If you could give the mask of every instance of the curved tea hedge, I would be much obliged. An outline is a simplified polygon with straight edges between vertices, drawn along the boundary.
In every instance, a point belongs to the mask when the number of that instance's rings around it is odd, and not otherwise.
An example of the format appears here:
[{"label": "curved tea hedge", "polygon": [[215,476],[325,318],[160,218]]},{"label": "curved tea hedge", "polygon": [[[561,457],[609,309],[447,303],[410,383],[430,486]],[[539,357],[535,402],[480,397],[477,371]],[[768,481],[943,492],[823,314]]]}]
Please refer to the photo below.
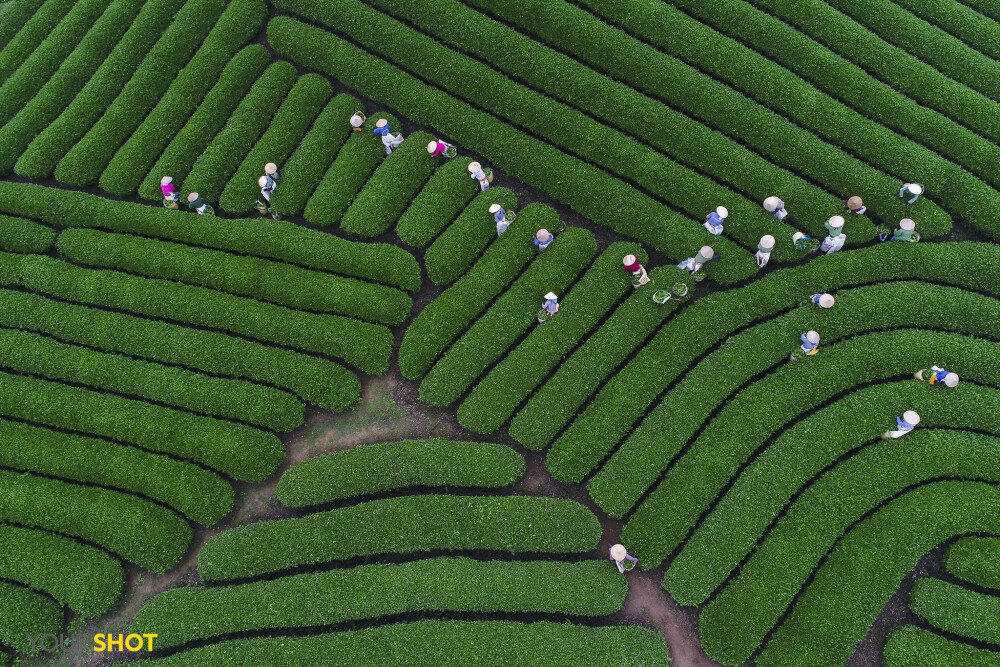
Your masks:
[{"label": "curved tea hedge", "polygon": [[913,611],[932,626],[953,635],[966,637],[995,646],[1000,644],[1000,597],[967,589],[955,584],[932,578],[920,578],[911,592],[910,606]]},{"label": "curved tea hedge", "polygon": [[947,571],[960,579],[981,587],[1000,590],[1000,538],[992,537],[970,537],[961,539],[949,548],[945,561]]},{"label": "curved tea hedge", "polygon": [[508,446],[493,443],[456,441],[432,438],[424,440],[407,440],[365,445],[308,459],[293,466],[283,474],[276,488],[276,496],[288,507],[304,507],[359,496],[363,496],[415,487],[465,487],[498,488],[514,484],[525,472],[525,459]]},{"label": "curved tea hedge", "polygon": [[917,664],[929,667],[951,667],[955,665],[967,665],[971,667],[995,667],[1000,664],[1000,652],[994,652],[955,641],[925,629],[910,624],[890,633],[883,656],[886,667],[906,667]]},{"label": "curved tea hedge", "polygon": [[285,663],[319,663],[335,654],[341,660],[362,663],[370,659],[374,646],[385,651],[381,659],[387,665],[402,667],[415,664],[462,665],[484,661],[497,664],[514,662],[531,667],[544,667],[555,664],[669,664],[667,649],[657,632],[637,626],[588,627],[569,623],[492,621],[478,622],[443,620],[425,620],[356,630],[300,637],[262,637],[233,640],[195,648],[164,658],[141,661],[140,664],[161,667],[185,665],[202,666],[248,662]]},{"label": "curved tea hedge", "polygon": [[422,552],[488,551],[522,554],[587,552],[596,547],[602,531],[597,517],[582,505],[570,500],[518,496],[496,497],[477,497],[438,495],[417,495],[379,500],[293,519],[261,522],[222,533],[211,540],[199,552],[199,573],[205,581],[249,578],[298,567],[381,554],[418,554]]}]

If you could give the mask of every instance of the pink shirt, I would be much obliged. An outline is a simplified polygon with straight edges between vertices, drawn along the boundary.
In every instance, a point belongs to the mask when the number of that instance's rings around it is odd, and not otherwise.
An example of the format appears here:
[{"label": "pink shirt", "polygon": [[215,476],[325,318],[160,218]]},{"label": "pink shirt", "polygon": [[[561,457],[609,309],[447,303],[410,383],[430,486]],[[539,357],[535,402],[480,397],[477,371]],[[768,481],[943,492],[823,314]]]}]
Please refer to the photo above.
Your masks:
[{"label": "pink shirt", "polygon": [[166,184],[161,184],[161,190],[165,198],[171,198],[176,192],[176,187],[171,183]]},{"label": "pink shirt", "polygon": [[431,153],[432,157],[437,157],[445,152],[447,148],[445,144],[439,141],[435,143],[435,150]]}]

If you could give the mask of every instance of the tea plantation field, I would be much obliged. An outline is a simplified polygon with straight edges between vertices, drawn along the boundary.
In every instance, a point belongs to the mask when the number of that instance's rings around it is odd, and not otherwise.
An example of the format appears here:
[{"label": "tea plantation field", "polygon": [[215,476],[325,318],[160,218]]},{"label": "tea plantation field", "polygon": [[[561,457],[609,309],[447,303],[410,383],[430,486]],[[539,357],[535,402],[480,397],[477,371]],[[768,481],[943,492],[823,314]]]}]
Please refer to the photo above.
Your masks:
[{"label": "tea plantation field", "polygon": [[[1000,5],[981,0],[14,0],[0,6],[0,665],[139,663],[153,665],[517,665],[1000,666],[1000,88]],[[399,438],[347,438],[334,427],[359,415],[382,385],[410,429]],[[156,634],[153,650],[94,652],[94,633]],[[623,574],[607,554],[617,542],[639,561]]]}]

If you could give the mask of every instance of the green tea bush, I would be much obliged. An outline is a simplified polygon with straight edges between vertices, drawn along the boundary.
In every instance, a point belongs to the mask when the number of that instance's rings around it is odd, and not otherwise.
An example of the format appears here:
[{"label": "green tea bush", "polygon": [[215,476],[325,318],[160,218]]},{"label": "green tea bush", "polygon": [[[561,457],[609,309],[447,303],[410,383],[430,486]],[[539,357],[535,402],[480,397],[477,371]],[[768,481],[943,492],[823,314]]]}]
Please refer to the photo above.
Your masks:
[{"label": "green tea bush", "polygon": [[907,625],[890,633],[883,654],[883,661],[887,667],[909,667],[913,665],[922,665],[928,667],[952,667],[956,665],[966,665],[972,667],[995,667],[1000,664],[1000,656],[995,652],[954,641],[930,631],[911,625]]},{"label": "green tea bush", "polygon": [[971,590],[955,584],[932,578],[921,578],[916,583],[910,594],[910,609],[934,627],[953,635],[966,637],[992,645],[1000,644],[1000,597]]},{"label": "green tea bush", "polygon": [[[57,634],[62,629],[64,618],[63,611],[55,601],[47,596],[24,587],[0,580],[0,641],[22,653],[28,654],[32,653],[32,646],[28,638],[47,633]],[[9,656],[5,655],[0,659],[7,665],[10,661]],[[34,652],[38,653],[41,648],[36,646]]]},{"label": "green tea bush", "polygon": [[404,489],[413,486],[499,488],[512,485],[524,475],[525,461],[513,448],[494,443],[455,441],[431,438],[423,440],[407,440],[366,445],[307,459],[291,467],[283,474],[276,487],[276,496],[288,507],[301,507],[354,497]]},{"label": "green tea bush", "polygon": [[480,193],[434,241],[424,253],[424,265],[431,281],[437,285],[444,286],[449,285],[467,272],[491,241],[497,238],[495,222],[488,208],[494,204],[499,204],[507,211],[515,210],[517,203],[516,195],[505,187],[492,187],[488,190]]},{"label": "green tea bush", "polygon": [[427,245],[455,220],[476,194],[478,189],[476,181],[470,178],[467,169],[472,159],[464,157],[450,159],[442,166],[438,167],[399,219],[395,230],[403,241],[412,247],[421,248]]},{"label": "green tea bush", "polygon": [[945,558],[945,566],[948,572],[959,578],[978,586],[1000,590],[1000,538],[969,537],[961,539],[950,547]]}]

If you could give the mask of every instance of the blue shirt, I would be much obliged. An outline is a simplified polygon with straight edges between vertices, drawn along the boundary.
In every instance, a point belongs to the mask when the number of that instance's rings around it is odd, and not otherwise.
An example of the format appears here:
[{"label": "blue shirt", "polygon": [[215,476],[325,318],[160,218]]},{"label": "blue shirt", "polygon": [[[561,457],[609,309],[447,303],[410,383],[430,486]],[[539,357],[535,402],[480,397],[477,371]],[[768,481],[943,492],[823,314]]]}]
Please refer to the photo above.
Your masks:
[{"label": "blue shirt", "polygon": [[896,420],[898,425],[901,430],[911,430],[916,426],[907,422],[901,417],[897,416]]},{"label": "blue shirt", "polygon": [[707,221],[713,226],[719,226],[723,225],[725,219],[720,216],[714,211],[709,214]]},{"label": "blue shirt", "polygon": [[533,243],[541,249],[543,249],[549,245],[553,241],[554,237],[550,234],[547,240],[543,242],[538,240],[539,239],[535,238]]},{"label": "blue shirt", "polygon": [[373,134],[381,136],[386,136],[391,132],[391,128],[388,124],[381,128],[377,127],[373,130]]},{"label": "blue shirt", "polygon": [[505,210],[501,208],[498,212],[494,214],[494,221],[498,223],[504,220],[505,216]]},{"label": "blue shirt", "polygon": [[943,370],[937,371],[934,374],[936,382],[944,382],[945,378],[950,372],[942,369]]},{"label": "blue shirt", "polygon": [[807,351],[811,350],[817,346],[818,344],[810,342],[807,338],[807,334],[802,334],[801,339],[803,344],[802,347]]}]

